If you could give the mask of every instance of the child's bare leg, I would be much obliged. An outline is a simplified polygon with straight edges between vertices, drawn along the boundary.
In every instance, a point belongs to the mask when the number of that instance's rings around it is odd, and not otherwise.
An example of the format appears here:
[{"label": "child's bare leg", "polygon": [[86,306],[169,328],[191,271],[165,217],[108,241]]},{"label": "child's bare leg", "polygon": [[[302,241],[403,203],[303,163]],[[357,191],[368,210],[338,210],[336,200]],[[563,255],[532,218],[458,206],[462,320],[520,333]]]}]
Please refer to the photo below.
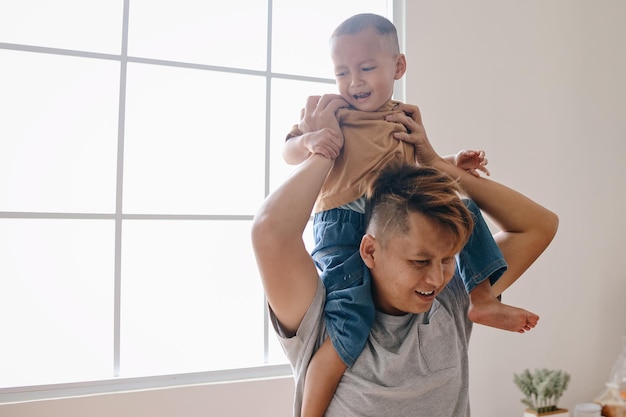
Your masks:
[{"label": "child's bare leg", "polygon": [[501,303],[493,293],[489,280],[485,280],[479,284],[469,293],[470,305],[468,315],[473,322],[500,329],[523,333],[535,327],[539,319],[539,316],[526,310]]},{"label": "child's bare leg", "polygon": [[302,411],[302,417],[322,417],[328,407],[340,380],[344,373],[347,367],[336,352],[329,338],[328,337],[313,356],[307,370],[304,387]]}]

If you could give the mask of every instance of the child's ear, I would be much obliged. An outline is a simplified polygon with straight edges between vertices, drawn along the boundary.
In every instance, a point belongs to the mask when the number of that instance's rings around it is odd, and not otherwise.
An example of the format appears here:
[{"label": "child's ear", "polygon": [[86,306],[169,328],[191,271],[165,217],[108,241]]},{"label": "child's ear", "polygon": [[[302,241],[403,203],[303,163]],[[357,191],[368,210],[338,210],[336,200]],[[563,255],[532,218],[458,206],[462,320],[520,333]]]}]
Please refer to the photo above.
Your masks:
[{"label": "child's ear", "polygon": [[371,269],[375,266],[375,258],[376,240],[374,236],[370,234],[365,234],[362,238],[360,246],[360,252],[362,259],[367,267]]},{"label": "child's ear", "polygon": [[394,78],[396,80],[400,79],[405,73],[407,68],[406,57],[404,54],[399,54],[396,60],[396,70]]}]

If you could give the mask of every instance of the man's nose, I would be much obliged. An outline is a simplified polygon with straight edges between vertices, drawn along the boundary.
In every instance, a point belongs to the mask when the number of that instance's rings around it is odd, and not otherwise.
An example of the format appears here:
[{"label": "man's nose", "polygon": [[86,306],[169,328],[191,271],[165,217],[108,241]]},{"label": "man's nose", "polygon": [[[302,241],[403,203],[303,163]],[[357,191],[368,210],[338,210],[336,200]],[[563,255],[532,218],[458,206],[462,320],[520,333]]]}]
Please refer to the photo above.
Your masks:
[{"label": "man's nose", "polygon": [[425,282],[434,286],[435,287],[440,287],[443,283],[445,279],[444,267],[440,264],[432,264],[428,269],[425,278]]}]

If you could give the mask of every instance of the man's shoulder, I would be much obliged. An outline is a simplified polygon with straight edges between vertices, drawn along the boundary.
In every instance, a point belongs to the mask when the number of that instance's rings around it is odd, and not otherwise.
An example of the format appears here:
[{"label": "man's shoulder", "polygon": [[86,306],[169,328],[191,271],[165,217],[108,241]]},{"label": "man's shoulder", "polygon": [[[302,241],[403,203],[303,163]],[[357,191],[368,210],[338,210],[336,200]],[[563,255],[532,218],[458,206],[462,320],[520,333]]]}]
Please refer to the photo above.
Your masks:
[{"label": "man's shoulder", "polygon": [[310,337],[316,333],[320,333],[324,331],[323,313],[325,301],[325,288],[321,280],[318,283],[317,289],[313,299],[306,312],[295,334],[288,334],[282,326],[269,305],[268,305],[270,320],[276,333],[283,344],[287,341],[294,338],[302,340]]},{"label": "man's shoulder", "polygon": [[453,277],[440,294],[439,293],[438,299],[444,304],[463,309],[467,307],[469,303],[469,298],[466,291],[463,281],[459,275],[455,273]]}]

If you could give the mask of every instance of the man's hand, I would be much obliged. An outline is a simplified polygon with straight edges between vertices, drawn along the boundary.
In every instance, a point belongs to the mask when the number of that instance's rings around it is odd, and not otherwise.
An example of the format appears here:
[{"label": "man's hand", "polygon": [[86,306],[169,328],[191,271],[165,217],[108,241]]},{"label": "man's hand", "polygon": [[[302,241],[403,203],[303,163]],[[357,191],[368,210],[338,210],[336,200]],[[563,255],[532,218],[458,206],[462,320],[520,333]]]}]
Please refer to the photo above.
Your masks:
[{"label": "man's hand", "polygon": [[428,139],[423,125],[419,108],[416,106],[400,103],[395,108],[401,112],[391,114],[385,117],[387,121],[404,125],[408,132],[397,132],[393,134],[394,138],[412,144],[415,148],[415,153],[416,161],[419,165],[426,166],[430,166],[436,161],[442,159],[433,148]]},{"label": "man's hand", "polygon": [[349,106],[347,102],[338,94],[327,94],[322,96],[312,96],[308,97],[305,108],[301,109],[301,119],[299,125],[300,131],[304,133],[316,131],[326,128],[330,128],[340,132],[339,124],[335,114],[338,109]]},{"label": "man's hand", "polygon": [[335,112],[340,108],[349,106],[340,95],[332,94],[321,96],[312,96],[308,97],[305,108],[301,109],[301,119],[297,128],[301,134],[297,136],[289,137],[283,150],[283,157],[288,164],[300,164],[313,154],[318,154],[328,159],[334,160],[338,157],[344,144],[343,137]]}]

